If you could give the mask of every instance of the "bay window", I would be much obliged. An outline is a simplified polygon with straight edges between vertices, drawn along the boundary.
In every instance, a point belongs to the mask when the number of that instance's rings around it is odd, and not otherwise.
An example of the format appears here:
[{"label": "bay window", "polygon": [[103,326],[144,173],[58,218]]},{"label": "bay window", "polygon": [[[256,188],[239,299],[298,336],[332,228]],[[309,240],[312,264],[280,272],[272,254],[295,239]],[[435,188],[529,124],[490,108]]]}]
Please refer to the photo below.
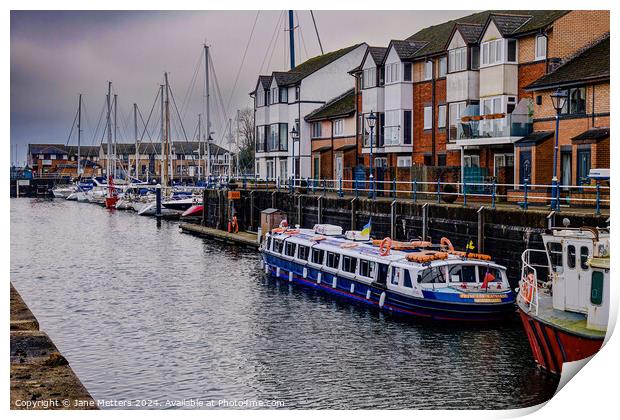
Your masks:
[{"label": "bay window", "polygon": [[485,42],[481,44],[482,52],[482,65],[485,66],[504,63],[516,63],[517,59],[517,41],[513,39],[505,39],[502,38]]},{"label": "bay window", "polygon": [[363,78],[362,82],[363,84],[363,88],[371,88],[376,86],[376,68],[369,68],[364,70],[363,71]]},{"label": "bay window", "polygon": [[456,72],[466,70],[467,66],[467,48],[465,47],[454,49],[449,51],[449,63],[448,61],[449,68],[449,72]]},{"label": "bay window", "polygon": [[386,67],[386,83],[391,83],[398,82],[399,80],[399,71],[400,63],[396,63],[386,64],[385,69]]},{"label": "bay window", "polygon": [[265,150],[265,126],[257,126],[256,129],[256,152],[264,152]]},{"label": "bay window", "polygon": [[280,123],[279,126],[279,150],[282,151],[286,151],[288,148],[288,124],[286,123]]},{"label": "bay window", "polygon": [[400,110],[385,111],[384,143],[386,145],[399,145],[400,116]]},{"label": "bay window", "polygon": [[270,103],[273,104],[278,103],[279,95],[279,90],[277,87],[273,87],[275,88],[272,88],[271,99],[272,102]]},{"label": "bay window", "polygon": [[268,146],[268,151],[277,151],[279,147],[279,124],[275,123],[277,124],[271,124],[270,127],[270,136]]},{"label": "bay window", "polygon": [[279,88],[279,102],[282,103],[287,103],[288,101],[288,90],[286,87],[283,87]]}]

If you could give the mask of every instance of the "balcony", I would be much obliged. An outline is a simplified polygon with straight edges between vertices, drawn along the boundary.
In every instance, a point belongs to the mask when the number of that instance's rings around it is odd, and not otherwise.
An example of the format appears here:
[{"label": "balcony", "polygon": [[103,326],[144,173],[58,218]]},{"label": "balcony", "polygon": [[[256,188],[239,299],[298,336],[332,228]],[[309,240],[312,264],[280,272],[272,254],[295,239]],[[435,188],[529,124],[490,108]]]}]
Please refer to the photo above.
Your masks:
[{"label": "balcony", "polygon": [[456,140],[477,139],[505,138],[516,137],[524,137],[531,133],[533,128],[532,119],[528,115],[516,114],[511,114],[507,115],[502,113],[500,114],[493,114],[481,116],[464,116],[456,127]]}]

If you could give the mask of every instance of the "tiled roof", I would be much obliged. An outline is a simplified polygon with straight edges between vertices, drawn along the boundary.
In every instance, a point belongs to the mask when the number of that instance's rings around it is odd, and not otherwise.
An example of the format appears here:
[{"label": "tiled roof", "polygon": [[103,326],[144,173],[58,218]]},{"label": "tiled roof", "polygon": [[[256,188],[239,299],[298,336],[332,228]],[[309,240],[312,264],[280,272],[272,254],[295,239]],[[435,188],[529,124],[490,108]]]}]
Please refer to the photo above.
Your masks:
[{"label": "tiled roof", "polygon": [[67,153],[65,144],[29,144],[28,146],[29,154],[63,154]]},{"label": "tiled roof", "polygon": [[[87,156],[95,156],[99,155],[100,146],[80,146],[80,154],[82,157]],[[70,145],[65,147],[65,148],[69,155],[77,155],[77,149],[78,149],[77,145]]]},{"label": "tiled roof", "polygon": [[[175,153],[182,154],[192,154],[196,150],[198,150],[199,142],[195,141],[173,141],[170,147],[174,147]],[[159,154],[161,149],[161,143],[157,142],[158,143],[140,143],[139,148],[140,154],[146,155],[149,154]],[[135,143],[117,143],[117,154],[135,154]],[[215,143],[211,143],[210,148],[213,155],[225,154],[228,151]],[[101,146],[104,153],[105,154],[107,150],[107,144],[103,143]],[[206,151],[206,143],[201,143]]]},{"label": "tiled roof", "polygon": [[[541,10],[518,10],[516,11],[485,11],[476,13],[460,18],[425,28],[407,38],[410,41],[416,41],[427,42],[427,44],[416,53],[414,57],[418,58],[443,52],[448,42],[454,28],[455,24],[463,24],[486,25],[492,14],[499,15],[528,15],[528,20],[523,20],[520,27],[516,27],[510,35],[514,36],[542,29],[569,11]],[[504,19],[506,27],[508,29],[510,19]]]},{"label": "tiled roof", "polygon": [[[410,60],[414,58],[419,50],[429,43],[425,41],[391,40],[390,44],[394,49],[402,61]],[[384,56],[383,63],[387,57],[387,52]]]},{"label": "tiled roof", "polygon": [[490,16],[491,20],[495,23],[495,25],[503,36],[508,36],[512,34],[520,28],[533,17],[526,14],[518,14],[520,15],[512,14],[506,14],[492,13]]},{"label": "tiled roof", "polygon": [[376,64],[377,63],[381,63],[387,51],[387,47],[379,47],[369,46],[368,48],[368,52],[372,57]]},{"label": "tiled roof", "polygon": [[576,141],[593,140],[600,140],[606,138],[610,136],[610,127],[605,127],[603,128],[592,128],[572,138],[572,140]]},{"label": "tiled roof", "polygon": [[480,36],[483,29],[483,25],[463,23],[459,23],[455,25],[457,30],[459,31],[464,40],[467,44],[476,43]]},{"label": "tiled roof", "polygon": [[553,136],[556,131],[550,130],[552,131],[535,131],[515,142],[515,146],[523,146],[531,144],[536,144]]},{"label": "tiled roof", "polygon": [[355,111],[355,89],[353,88],[332,99],[317,109],[313,111],[305,117],[305,121],[314,121],[353,114]]},{"label": "tiled roof", "polygon": [[540,78],[525,88],[529,90],[535,90],[546,89],[570,85],[589,81],[610,79],[610,39],[608,34],[607,36],[595,44],[587,48],[582,52],[559,67],[554,71]]},{"label": "tiled roof", "polygon": [[258,88],[259,83],[263,88],[264,89],[268,89],[270,88],[272,76],[262,75],[260,75],[257,84],[255,88],[251,93],[250,91],[250,95],[255,93],[257,88]]}]

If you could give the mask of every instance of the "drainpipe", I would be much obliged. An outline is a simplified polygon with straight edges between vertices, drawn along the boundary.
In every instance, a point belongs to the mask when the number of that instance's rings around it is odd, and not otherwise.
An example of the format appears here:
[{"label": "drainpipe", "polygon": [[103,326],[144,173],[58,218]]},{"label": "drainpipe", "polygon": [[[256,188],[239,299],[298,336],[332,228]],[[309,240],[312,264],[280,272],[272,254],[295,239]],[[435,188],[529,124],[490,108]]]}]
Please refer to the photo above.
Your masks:
[{"label": "drainpipe", "polygon": [[592,126],[594,129],[595,125],[595,86],[593,83],[592,88]]}]

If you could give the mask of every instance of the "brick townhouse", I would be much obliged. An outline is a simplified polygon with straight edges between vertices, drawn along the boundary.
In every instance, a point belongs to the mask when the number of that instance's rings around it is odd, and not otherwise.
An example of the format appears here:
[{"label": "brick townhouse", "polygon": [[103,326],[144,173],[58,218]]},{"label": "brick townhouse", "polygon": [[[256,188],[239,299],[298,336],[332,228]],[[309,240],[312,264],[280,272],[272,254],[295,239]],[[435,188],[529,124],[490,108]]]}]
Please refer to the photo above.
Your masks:
[{"label": "brick townhouse", "polygon": [[[77,146],[68,146],[61,144],[45,143],[47,144],[28,144],[28,165],[32,170],[35,176],[53,176],[51,175],[77,177],[78,173],[78,165]],[[99,157],[99,146],[81,146],[80,151],[80,158],[84,176],[92,176],[100,174]]]}]

